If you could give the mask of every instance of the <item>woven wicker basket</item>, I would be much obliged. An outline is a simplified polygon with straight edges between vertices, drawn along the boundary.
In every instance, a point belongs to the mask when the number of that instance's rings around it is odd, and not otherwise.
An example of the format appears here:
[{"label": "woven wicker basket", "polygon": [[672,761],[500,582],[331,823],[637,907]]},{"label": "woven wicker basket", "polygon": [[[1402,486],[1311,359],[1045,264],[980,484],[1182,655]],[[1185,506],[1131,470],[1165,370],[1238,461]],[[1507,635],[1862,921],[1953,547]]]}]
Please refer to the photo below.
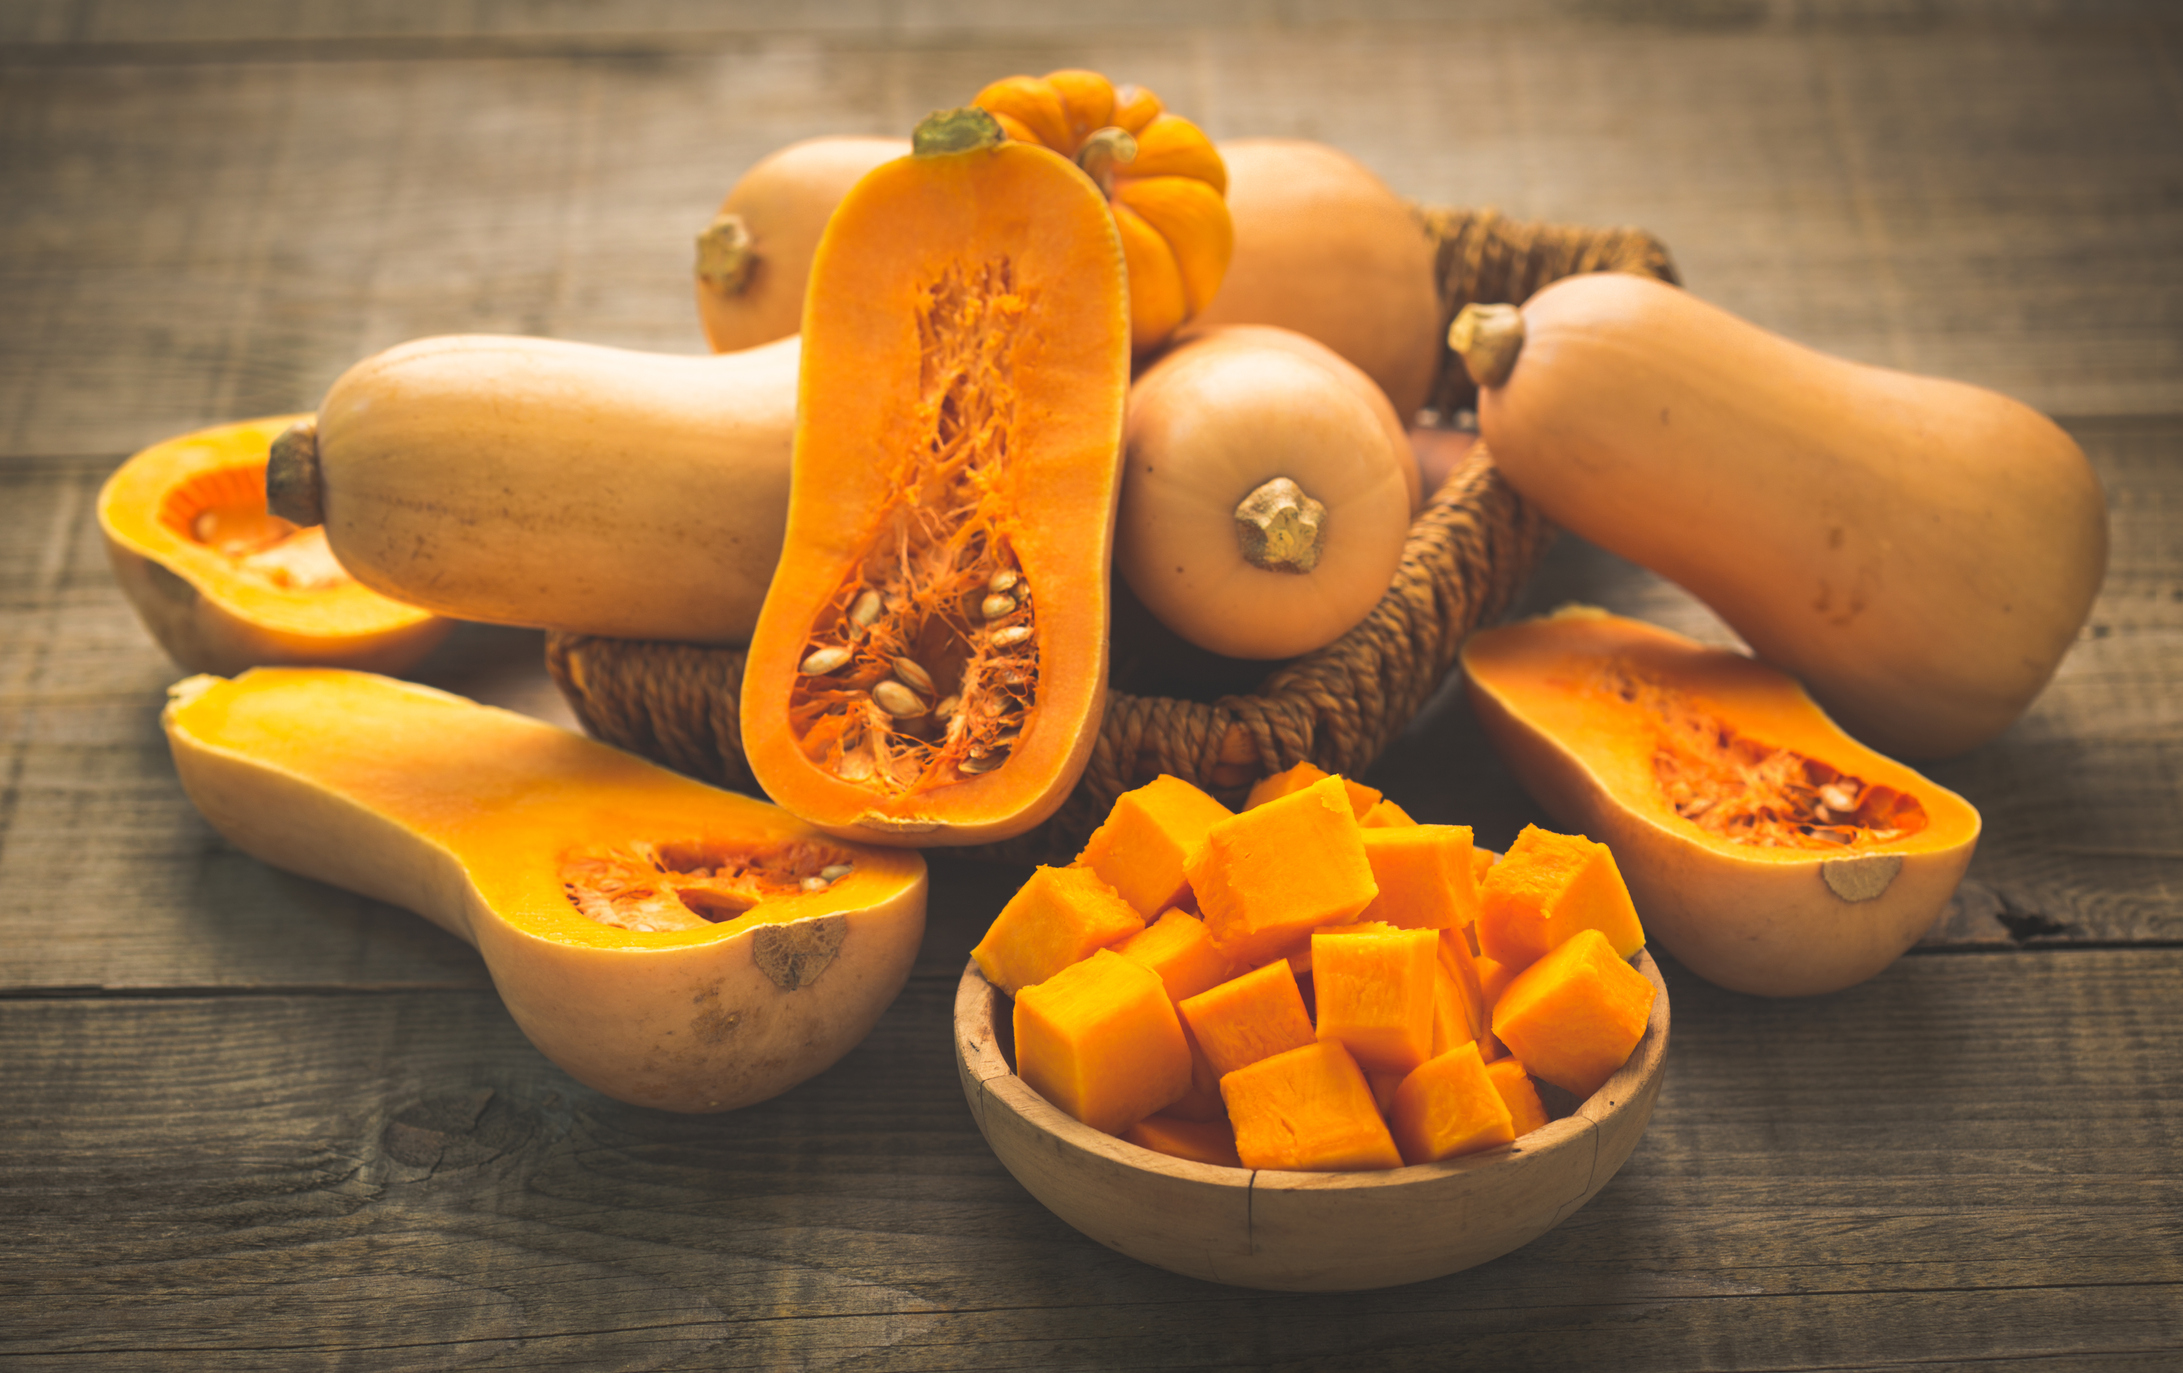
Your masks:
[{"label": "woven wicker basket", "polygon": [[[1120,794],[1165,772],[1191,781],[1234,803],[1259,778],[1307,759],[1330,771],[1359,774],[1393,741],[1448,674],[1465,633],[1502,612],[1531,572],[1554,532],[1500,480],[1481,443],[1450,474],[1411,528],[1400,567],[1386,595],[1365,620],[1325,649],[1267,668],[1253,688],[1200,700],[1110,691],[1101,732],[1086,771],[1061,808],[1041,826],[1011,841],[968,851],[1008,862],[1065,861],[1074,855]],[[547,636],[547,666],[575,714],[592,735],[687,773],[737,790],[756,790],[742,752],[737,714],[745,652],[739,648],[617,640],[557,633]],[[1492,211],[1424,210],[1419,217],[1435,245],[1443,328],[1470,301],[1520,303],[1545,283],[1579,272],[1617,270],[1676,280],[1664,245],[1638,229],[1599,230],[1512,221]],[[1443,345],[1429,406],[1444,416],[1471,406],[1476,394],[1463,367]]]}]

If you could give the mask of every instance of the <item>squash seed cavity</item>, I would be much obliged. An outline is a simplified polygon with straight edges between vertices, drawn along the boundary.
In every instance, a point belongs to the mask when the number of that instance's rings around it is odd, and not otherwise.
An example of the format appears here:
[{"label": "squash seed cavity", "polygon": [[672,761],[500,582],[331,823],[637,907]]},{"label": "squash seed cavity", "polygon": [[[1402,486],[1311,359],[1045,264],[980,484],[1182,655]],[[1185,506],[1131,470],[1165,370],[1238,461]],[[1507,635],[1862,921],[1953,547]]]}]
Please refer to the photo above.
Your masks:
[{"label": "squash seed cavity", "polygon": [[853,871],[853,860],[845,850],[801,841],[762,849],[696,842],[631,842],[582,848],[563,855],[558,868],[569,900],[581,914],[602,924],[638,931],[691,930],[737,918],[765,901],[806,892],[823,891]]},{"label": "squash seed cavity", "polygon": [[1016,402],[1011,370],[1029,300],[1017,291],[1008,259],[952,265],[920,293],[921,398],[917,416],[924,436],[896,461],[890,482],[896,495],[873,523],[864,556],[840,585],[811,630],[790,699],[789,721],[808,759],[835,776],[887,798],[977,778],[1003,766],[1028,723],[1037,694],[1039,662],[1033,589],[1006,538],[1006,512],[1013,506],[1010,461]]},{"label": "squash seed cavity", "polygon": [[158,518],[171,533],[224,559],[237,576],[284,590],[323,590],[353,581],[333,556],[322,528],[303,528],[267,511],[262,472],[254,465],[239,465],[201,473],[168,491],[162,502]]},{"label": "squash seed cavity", "polygon": [[1652,766],[1662,801],[1677,815],[1715,836],[1745,845],[1842,852],[1884,844],[1920,832],[1930,821],[1916,796],[1842,772],[1827,762],[1744,734],[1702,699],[1649,677],[1627,662],[1603,667],[1598,686],[1653,719],[1656,732]]}]

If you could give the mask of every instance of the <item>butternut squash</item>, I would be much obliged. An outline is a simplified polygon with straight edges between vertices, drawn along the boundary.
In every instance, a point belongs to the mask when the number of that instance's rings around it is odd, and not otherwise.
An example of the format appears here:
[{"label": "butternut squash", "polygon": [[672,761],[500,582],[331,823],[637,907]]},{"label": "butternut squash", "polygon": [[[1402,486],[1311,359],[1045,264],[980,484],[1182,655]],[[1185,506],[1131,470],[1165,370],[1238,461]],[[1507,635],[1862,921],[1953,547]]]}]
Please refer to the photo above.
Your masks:
[{"label": "butternut squash", "polygon": [[694,292],[704,333],[714,352],[735,352],[798,333],[812,254],[836,203],[869,170],[910,151],[907,139],[863,136],[821,136],[792,143],[756,163],[731,187],[715,216],[698,236]]},{"label": "butternut squash", "polygon": [[1191,1086],[1191,1059],[1176,1011],[1156,973],[1104,948],[1018,993],[1013,1016],[1020,1077],[1037,1092],[1078,1120],[1108,1134],[1117,1134],[1183,1097]]},{"label": "butternut squash", "polygon": [[1433,247],[1413,209],[1370,170],[1339,149],[1308,140],[1259,138],[1222,141],[1216,146],[1227,167],[1227,205],[1234,224],[1234,247],[1220,291],[1199,317],[1200,325],[1273,324],[1314,338],[1356,365],[1378,384],[1406,425],[1424,404],[1439,356],[1441,320]]},{"label": "butternut squash", "polygon": [[1403,428],[1379,389],[1335,352],[1287,329],[1235,326],[1188,336],[1141,373],[1130,391],[1114,565],[1132,592],[1160,621],[1190,643],[1232,658],[1279,659],[1321,648],[1357,624],[1385,594],[1397,568],[1420,490],[1418,471]]},{"label": "butternut squash", "polygon": [[1600,273],[1564,278],[1535,293],[1521,309],[1468,307],[1449,332],[1480,387],[1479,426],[1506,480],[1556,523],[1683,586],[1714,609],[1764,659],[1794,675],[1848,732],[1890,755],[1924,760],[1963,753],[2006,729],[2044,687],[2083,624],[2106,569],[2106,510],[2100,487],[2078,446],[2054,423],[2020,403],[1981,388],[1833,359],[1761,329],[1669,285],[1632,275]]},{"label": "butternut squash", "polygon": [[827,1067],[863,1039],[905,982],[923,931],[927,875],[918,854],[856,846],[828,837],[763,802],[713,789],[540,721],[376,675],[321,669],[259,669],[230,680],[196,676],[174,687],[162,719],[182,785],[203,816],[239,849],[267,863],[413,910],[478,948],[514,1020],[543,1054],[583,1084],[632,1104],[689,1112],[723,1111],[772,1097]]},{"label": "butternut squash", "polygon": [[714,357],[659,355],[534,337],[450,336],[409,342],[365,360],[337,379],[316,416],[277,441],[266,476],[270,508],[298,525],[323,525],[330,548],[359,581],[388,595],[457,618],[624,638],[735,644],[748,641],[782,545],[800,348],[797,338]]},{"label": "butternut squash", "polygon": [[1096,739],[1106,691],[1111,540],[1129,362],[1129,326],[1120,241],[1099,190],[1058,153],[1004,137],[992,117],[977,108],[934,115],[918,127],[915,153],[874,170],[838,206],[817,252],[807,300],[791,497],[783,550],[750,647],[741,701],[741,733],[754,777],[777,802],[832,832],[897,843],[956,844],[998,841],[1041,822],[1073,788]]},{"label": "butternut squash", "polygon": [[[1908,949],[1942,911],[1970,860],[1981,827],[1977,811],[1960,797],[1844,734],[1786,675],[1740,654],[1702,646],[1657,627],[1595,611],[1573,611],[1473,634],[1460,654],[1477,718],[1519,781],[1561,825],[1607,844],[1643,922],[1643,931],[1698,975],[1733,990],[1776,996],[1827,993],[1871,977]],[[1508,973],[1492,905],[1514,850],[1485,879],[1481,968]],[[1537,942],[1515,938],[1522,959]]]},{"label": "butternut squash", "polygon": [[323,664],[399,674],[416,663],[446,636],[451,623],[425,610],[381,596],[358,582],[336,561],[323,536],[268,513],[264,491],[267,445],[298,416],[279,416],[219,426],[161,442],[130,457],[101,487],[96,514],[114,576],[145,627],[177,665],[196,672],[232,673],[262,664]]}]

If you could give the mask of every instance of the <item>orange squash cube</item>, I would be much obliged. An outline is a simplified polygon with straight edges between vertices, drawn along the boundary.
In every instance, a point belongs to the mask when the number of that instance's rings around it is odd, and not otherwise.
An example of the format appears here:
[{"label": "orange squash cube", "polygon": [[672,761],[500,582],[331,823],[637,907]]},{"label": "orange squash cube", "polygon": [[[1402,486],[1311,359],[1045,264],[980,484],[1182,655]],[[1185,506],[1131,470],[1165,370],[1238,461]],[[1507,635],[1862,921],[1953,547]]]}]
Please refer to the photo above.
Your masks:
[{"label": "orange squash cube", "polygon": [[1240,966],[1253,966],[1279,956],[1319,926],[1352,921],[1378,894],[1361,835],[1340,778],[1330,777],[1212,825],[1186,865],[1186,873],[1210,933],[1224,954]]},{"label": "orange squash cube", "polygon": [[1477,1041],[1490,1022],[1476,965],[1461,930],[1450,929],[1438,931],[1434,1001],[1434,1057],[1462,1043]]},{"label": "orange squash cube", "polygon": [[1359,817],[1360,825],[1367,828],[1401,827],[1415,825],[1416,821],[1393,800],[1383,797]]},{"label": "orange squash cube", "polygon": [[1224,1116],[1205,1120],[1180,1119],[1170,1114],[1158,1114],[1146,1118],[1131,1126],[1121,1137],[1126,1141],[1169,1156],[1218,1166],[1241,1167],[1233,1130]]},{"label": "orange squash cube", "polygon": [[1105,948],[1040,982],[1023,988],[1016,998],[1013,1019],[1019,1077],[1036,1092],[1083,1123],[1115,1135],[1137,1121],[1158,1112],[1186,1094],[1191,1086],[1190,1055],[1174,1007],[1156,973]]},{"label": "orange squash cube", "polygon": [[1113,946],[1117,953],[1148,966],[1160,975],[1172,1000],[1179,1002],[1233,978],[1236,969],[1214,944],[1202,921],[1182,910],[1170,908],[1151,924]]},{"label": "orange squash cube", "polygon": [[1220,1077],[1270,1056],[1310,1043],[1315,1039],[1312,1023],[1294,974],[1286,960],[1277,959],[1179,1003],[1178,1009],[1201,1050]]},{"label": "orange squash cube", "polygon": [[1190,1090],[1164,1108],[1162,1114],[1195,1121],[1225,1120],[1225,1106],[1218,1089],[1219,1075],[1197,1041],[1186,1019],[1182,1021],[1182,1029],[1191,1054],[1192,1074]]},{"label": "orange squash cube", "polygon": [[1625,1062],[1644,1032],[1655,993],[1652,983],[1618,956],[1606,936],[1597,929],[1583,928],[1515,976],[1493,1008],[1493,1032],[1533,1074],[1582,1098],[1590,1097]]},{"label": "orange squash cube", "polygon": [[1224,1076],[1220,1083],[1243,1166],[1251,1168],[1322,1171],[1399,1167],[1402,1159],[1374,1101],[1364,1073],[1341,1043],[1323,1040],[1279,1054]]},{"label": "orange squash cube", "polygon": [[988,980],[1012,997],[1093,953],[1143,929],[1144,918],[1091,869],[1040,866],[1002,909],[971,955]]},{"label": "orange squash cube", "polygon": [[1527,826],[1504,856],[1489,871],[1482,887],[1477,927],[1480,951],[1499,961],[1521,969],[1585,927],[1602,931],[1620,959],[1634,955],[1646,940],[1630,896],[1609,849],[1582,836],[1562,835]]},{"label": "orange squash cube", "polygon": [[1459,928],[1477,918],[1478,898],[1470,860],[1472,833],[1469,826],[1411,824],[1403,827],[1360,827],[1362,841],[1380,893],[1359,917],[1360,921],[1379,921],[1407,928]]},{"label": "orange squash cube", "polygon": [[1406,1164],[1433,1162],[1512,1142],[1516,1138],[1511,1111],[1491,1079],[1475,1044],[1464,1044],[1423,1064],[1406,1076],[1397,1090],[1389,1120],[1391,1132]]},{"label": "orange squash cube", "polygon": [[1312,943],[1313,979],[1317,1008],[1316,1038],[1342,1042],[1363,1068],[1408,1073],[1430,1056],[1439,934],[1432,930],[1409,930],[1376,923],[1316,931]]},{"label": "orange squash cube", "polygon": [[1549,1123],[1549,1116],[1529,1074],[1520,1060],[1506,1056],[1485,1064],[1487,1076],[1501,1096],[1510,1113],[1515,1137],[1519,1138]]},{"label": "orange squash cube", "polygon": [[[1302,789],[1333,776],[1309,761],[1303,761],[1282,772],[1260,779],[1247,796],[1245,806],[1247,810]],[[1383,798],[1379,791],[1342,776],[1340,780],[1350,800],[1355,814],[1360,820]]]},{"label": "orange squash cube", "polygon": [[1154,781],[1118,796],[1105,822],[1092,834],[1073,865],[1093,869],[1148,921],[1186,900],[1189,887],[1183,871],[1185,860],[1213,824],[1234,814],[1222,803],[1187,781],[1165,774]]}]

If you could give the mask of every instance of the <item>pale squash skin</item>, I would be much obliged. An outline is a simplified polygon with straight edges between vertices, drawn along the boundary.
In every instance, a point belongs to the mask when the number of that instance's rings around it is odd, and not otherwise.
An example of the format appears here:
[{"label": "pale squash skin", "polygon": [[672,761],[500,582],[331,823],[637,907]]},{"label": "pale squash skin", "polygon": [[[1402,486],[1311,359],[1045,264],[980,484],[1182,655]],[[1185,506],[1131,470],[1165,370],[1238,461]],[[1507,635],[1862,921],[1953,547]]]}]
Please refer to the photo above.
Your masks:
[{"label": "pale squash skin", "polygon": [[174,687],[163,720],[182,785],[205,818],[238,848],[272,865],[413,910],[478,948],[516,1024],[547,1057],[583,1084],[631,1104],[685,1112],[721,1112],[773,1097],[829,1066],[863,1039],[903,986],[922,937],[927,881],[919,855],[828,843],[853,854],[854,869],[823,890],[764,900],[737,918],[696,930],[635,931],[602,924],[576,911],[555,864],[568,846],[605,840],[799,843],[822,837],[767,803],[715,790],[544,722],[387,677],[323,670],[265,669],[232,679],[193,677]]},{"label": "pale squash skin", "polygon": [[177,489],[213,472],[248,470],[262,508],[263,467],[270,441],[302,416],[287,415],[221,425],[161,442],[132,456],[103,485],[96,508],[113,575],[148,631],[177,665],[191,671],[231,674],[262,664],[316,664],[398,674],[415,665],[446,637],[452,622],[421,608],[389,599],[352,580],[323,587],[283,587],[239,576],[228,559],[160,518],[161,507]]},{"label": "pale squash skin", "polygon": [[1522,306],[1525,341],[1505,382],[1480,389],[1479,426],[1506,480],[1556,524],[1676,582],[1708,604],[1764,659],[1792,673],[1850,733],[1893,756],[1929,760],[1963,753],[2007,729],[2045,686],[2084,622],[2106,570],[2107,518],[2102,490],[2078,446],[2054,423],[2021,403],[1977,387],[1829,358],[1750,324],[1671,286],[1630,274],[1567,277],[1541,290]]},{"label": "pale squash skin", "polygon": [[[1145,606],[1185,640],[1229,657],[1276,660],[1315,650],[1349,630],[1379,602],[1399,565],[1419,480],[1406,433],[1379,389],[1331,349],[1289,331],[1260,326],[1233,326],[1190,335],[1132,384],[1124,445],[1124,479],[1117,525],[1115,567]],[[1284,475],[1327,508],[1319,560],[1307,573],[1253,566],[1239,546],[1234,513],[1239,502],[1263,483]]]},{"label": "pale squash skin", "polygon": [[[1879,973],[1916,942],[1945,909],[1972,857],[1982,823],[1966,800],[1860,744],[1835,726],[1791,679],[1740,654],[1705,647],[1655,626],[1598,612],[1570,612],[1475,633],[1460,655],[1476,717],[1518,780],[1561,827],[1609,845],[1649,935],[1697,975],[1731,990],[1780,998],[1835,992]],[[1611,723],[1596,690],[1583,687],[1588,664],[1606,659],[1636,663],[1713,704],[1739,732],[1917,797],[1931,822],[1925,829],[1882,843],[1860,842],[1851,849],[1760,847],[1723,839],[1676,813],[1662,798],[1653,774],[1654,733]]]},{"label": "pale squash skin", "polygon": [[820,136],[786,146],[753,165],[728,192],[717,213],[740,216],[756,260],[741,284],[729,289],[698,274],[694,279],[696,302],[705,336],[714,352],[736,352],[798,333],[813,252],[836,203],[870,169],[909,152],[907,139],[864,136]]},{"label": "pale squash skin", "polygon": [[1371,171],[1335,147],[1305,140],[1258,138],[1218,143],[1228,174],[1226,198],[1234,229],[1234,247],[1219,291],[1197,321],[1202,325],[1261,324],[1285,327],[1320,341],[1358,366],[1381,387],[1406,425],[1423,405],[1440,355],[1440,313],[1432,243],[1410,206]]},{"label": "pale squash skin", "polygon": [[778,558],[786,519],[799,345],[794,337],[744,352],[709,356],[661,355],[532,337],[450,336],[403,344],[358,364],[336,381],[317,415],[317,482],[329,544],[357,579],[389,595],[457,618],[621,638],[728,644],[748,641]]}]

